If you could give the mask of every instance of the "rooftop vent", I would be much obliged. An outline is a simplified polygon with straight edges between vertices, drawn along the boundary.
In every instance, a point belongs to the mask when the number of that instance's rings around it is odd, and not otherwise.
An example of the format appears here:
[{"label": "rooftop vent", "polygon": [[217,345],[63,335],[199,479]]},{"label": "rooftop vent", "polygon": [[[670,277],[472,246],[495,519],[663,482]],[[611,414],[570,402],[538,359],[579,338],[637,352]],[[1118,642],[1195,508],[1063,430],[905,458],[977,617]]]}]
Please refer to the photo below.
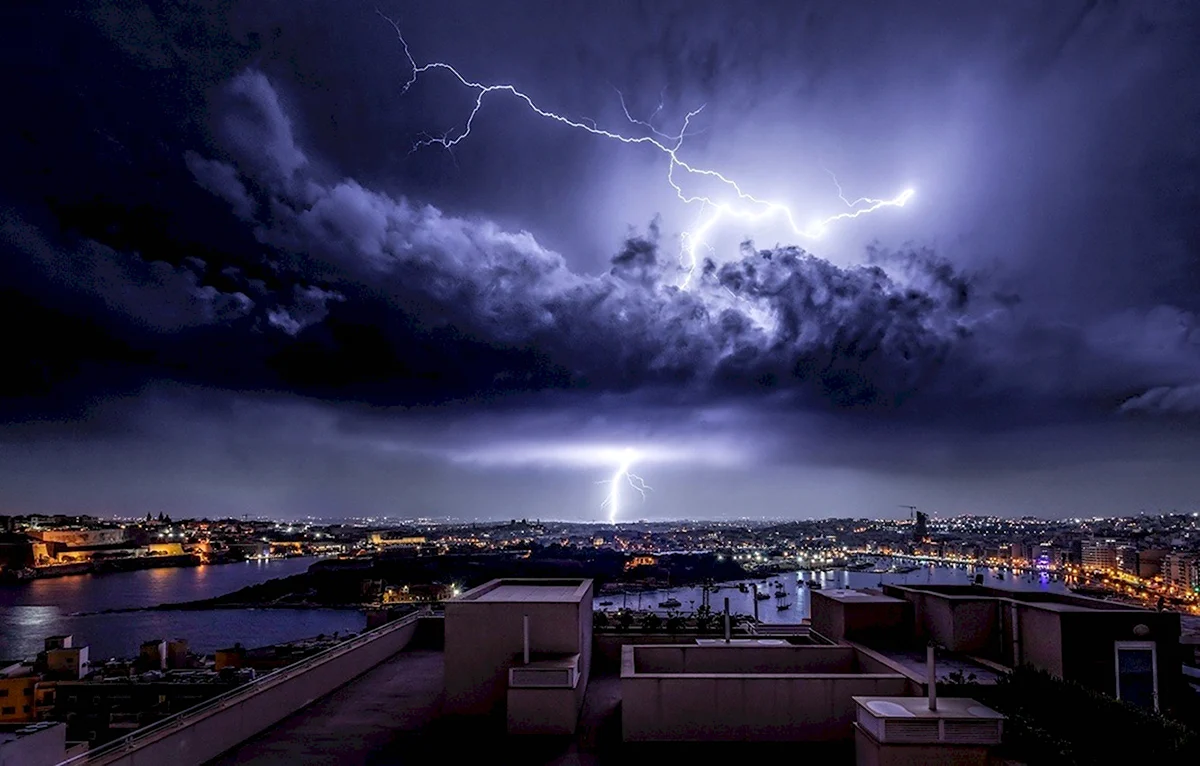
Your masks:
[{"label": "rooftop vent", "polygon": [[509,688],[574,688],[578,678],[578,671],[573,668],[560,667],[550,668],[531,666],[510,667],[509,674]]},{"label": "rooftop vent", "polygon": [[941,700],[937,710],[930,710],[924,698],[856,698],[857,724],[878,741],[885,744],[950,744],[987,746],[1000,744],[1004,716],[971,700],[955,698]]}]

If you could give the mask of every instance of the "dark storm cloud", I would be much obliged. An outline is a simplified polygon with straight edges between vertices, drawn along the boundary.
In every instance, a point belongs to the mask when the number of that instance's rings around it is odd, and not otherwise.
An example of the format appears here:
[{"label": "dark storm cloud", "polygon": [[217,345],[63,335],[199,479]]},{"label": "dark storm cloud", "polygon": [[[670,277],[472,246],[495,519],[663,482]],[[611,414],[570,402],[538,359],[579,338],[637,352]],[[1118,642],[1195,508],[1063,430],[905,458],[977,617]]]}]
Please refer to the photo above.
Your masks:
[{"label": "dark storm cloud", "polygon": [[794,247],[757,251],[748,242],[733,261],[702,263],[689,290],[677,289],[678,269],[656,228],[628,240],[602,276],[581,275],[527,232],[509,232],[486,220],[450,216],[429,205],[383,193],[314,166],[296,143],[292,121],[267,77],[248,69],[214,94],[212,123],[228,161],[186,152],[183,158],[196,183],[230,203],[270,251],[263,280],[226,266],[220,277],[240,289],[217,290],[202,259],[191,258],[173,267],[85,242],[84,254],[54,254],[44,241],[25,246],[27,258],[75,289],[91,289],[109,314],[130,313],[151,338],[117,336],[149,357],[142,374],[246,390],[268,388],[391,405],[409,405],[550,389],[574,390],[587,397],[606,392],[638,393],[698,404],[723,398],[767,395],[778,404],[852,411],[910,411],[928,419],[1062,416],[1078,410],[1115,410],[1123,400],[1162,385],[1186,385],[1198,378],[1194,315],[1166,306],[1143,315],[1132,312],[1087,327],[1061,327],[1017,316],[1011,296],[999,294],[984,276],[962,271],[929,250],[871,251],[864,266],[841,268]]},{"label": "dark storm cloud", "polygon": [[201,187],[227,201],[238,218],[246,220],[252,216],[254,203],[248,194],[237,173],[231,166],[220,162],[204,159],[191,150],[184,154],[186,166]]},{"label": "dark storm cloud", "polygon": [[[925,287],[897,283],[879,266],[843,270],[795,248],[750,253],[734,263],[704,265],[694,292],[676,289],[669,281],[679,278],[653,228],[647,236],[629,240],[606,274],[596,278],[575,274],[561,256],[545,249],[528,233],[509,233],[486,221],[460,218],[367,188],[352,179],[328,180],[304,171],[306,154],[293,144],[291,124],[263,75],[250,71],[237,77],[218,103],[229,103],[229,112],[218,117],[218,133],[234,137],[225,144],[237,165],[268,198],[269,218],[258,222],[258,237],[281,253],[289,269],[319,278],[350,297],[347,312],[376,312],[360,322],[384,330],[387,343],[372,350],[397,362],[428,351],[415,347],[412,326],[422,333],[453,333],[439,340],[444,355],[470,354],[470,347],[455,348],[455,335],[499,351],[494,364],[475,369],[462,394],[483,394],[497,389],[560,386],[593,391],[651,389],[668,385],[700,399],[719,394],[778,389],[815,404],[828,399],[841,406],[892,407],[937,376],[951,350],[967,338],[971,303],[965,278],[927,255],[895,256]],[[226,180],[220,194],[242,188],[229,167],[196,159],[197,181],[209,186],[214,175]],[[324,365],[323,350],[313,349],[302,363],[313,368]],[[537,349],[538,359],[506,353],[507,349]],[[346,351],[341,338],[327,352],[332,360]],[[530,361],[549,365],[557,372],[548,379]]]},{"label": "dark storm cloud", "polygon": [[[865,266],[844,269],[795,248],[755,251],[748,243],[737,260],[702,264],[693,290],[674,288],[678,273],[656,229],[628,241],[601,277],[582,276],[528,234],[506,232],[486,220],[463,219],[367,188],[352,179],[327,180],[301,170],[289,120],[260,74],[239,75],[231,91],[238,99],[232,120],[254,123],[283,164],[264,168],[261,154],[235,141],[228,149],[269,200],[270,220],[258,224],[259,239],[285,254],[290,268],[324,279],[374,315],[368,323],[389,333],[374,353],[400,358],[429,352],[413,346],[413,333],[438,333],[443,355],[470,354],[456,342],[483,343],[497,354],[455,390],[460,395],[549,387],[627,391],[669,389],[684,399],[775,392],[803,405],[858,409],[895,409],[921,394],[947,414],[1025,399],[1024,407],[1115,409],[1122,400],[1165,380],[1182,384],[1200,374],[1194,315],[1171,306],[1118,314],[1088,326],[1049,324],[1018,315],[1018,298],[997,291],[985,276],[962,271],[929,250],[872,251]],[[336,341],[302,362],[320,367],[324,352],[336,358],[345,350]]]}]

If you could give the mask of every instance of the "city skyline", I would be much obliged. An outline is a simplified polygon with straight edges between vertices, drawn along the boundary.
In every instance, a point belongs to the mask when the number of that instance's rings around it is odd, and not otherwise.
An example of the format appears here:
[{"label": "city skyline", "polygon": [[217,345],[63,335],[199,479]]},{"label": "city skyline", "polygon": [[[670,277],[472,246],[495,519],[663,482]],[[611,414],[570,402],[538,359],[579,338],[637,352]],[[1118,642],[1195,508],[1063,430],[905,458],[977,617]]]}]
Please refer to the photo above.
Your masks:
[{"label": "city skyline", "polygon": [[204,2],[205,15],[104,3],[15,13],[1,54],[10,70],[31,73],[14,86],[10,124],[1,128],[0,313],[13,331],[0,388],[0,513],[201,517],[416,516],[581,521],[649,520],[901,516],[900,503],[957,514],[1067,518],[1195,511],[1200,493],[1200,232],[1197,228],[1197,11],[1183,4],[1070,3],[990,8],[933,2],[858,13],[835,3],[625,7],[618,14],[571,2],[559,14],[509,13],[478,2],[449,15],[432,3],[290,5]]}]

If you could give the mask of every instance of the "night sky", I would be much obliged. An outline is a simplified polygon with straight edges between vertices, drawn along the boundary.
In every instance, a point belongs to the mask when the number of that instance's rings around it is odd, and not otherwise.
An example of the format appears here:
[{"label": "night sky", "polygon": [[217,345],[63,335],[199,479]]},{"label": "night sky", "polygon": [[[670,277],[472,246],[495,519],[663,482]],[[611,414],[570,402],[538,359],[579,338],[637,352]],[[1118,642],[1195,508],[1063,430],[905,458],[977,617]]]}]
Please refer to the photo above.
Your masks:
[{"label": "night sky", "polygon": [[[574,2],[505,3],[326,0],[93,2],[6,4],[0,29],[5,118],[0,123],[0,512],[128,514],[603,519],[607,480],[626,458],[651,488],[643,501],[626,485],[619,518],[905,516],[901,503],[949,513],[1068,516],[1197,509],[1200,497],[1200,4],[1189,2]],[[828,225],[818,238],[796,235],[780,214],[723,218],[699,241],[691,278],[681,266],[681,240],[716,210],[763,211],[712,176],[688,173],[648,141],[621,142],[537,114],[512,92],[486,92],[467,136],[450,150],[420,142],[461,136],[479,94],[442,69],[413,73],[415,63],[449,62],[469,81],[513,85],[543,109],[578,124],[671,146],[695,108],[676,158],[690,167],[718,170],[749,194],[787,206],[801,224],[855,210],[838,196],[911,200]]]}]

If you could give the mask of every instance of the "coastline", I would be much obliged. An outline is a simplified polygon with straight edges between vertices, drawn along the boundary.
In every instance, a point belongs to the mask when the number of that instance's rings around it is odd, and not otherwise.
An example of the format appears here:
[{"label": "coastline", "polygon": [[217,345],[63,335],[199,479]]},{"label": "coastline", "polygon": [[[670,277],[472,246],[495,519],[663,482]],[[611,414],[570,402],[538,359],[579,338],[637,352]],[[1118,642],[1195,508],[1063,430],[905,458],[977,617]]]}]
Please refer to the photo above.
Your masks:
[{"label": "coastline", "polygon": [[344,611],[362,611],[373,606],[364,604],[331,605],[306,602],[282,604],[266,604],[249,602],[243,603],[215,603],[213,599],[199,601],[160,604],[150,606],[117,608],[94,611],[74,612],[69,616],[76,617],[162,611],[207,611],[230,610],[321,610]]},{"label": "coastline", "polygon": [[5,570],[0,573],[0,582],[11,583],[19,583],[34,580],[92,574],[137,571],[151,569],[198,566],[204,564],[198,555],[192,554],[180,554],[164,556],[142,556],[54,565],[16,570]]}]

